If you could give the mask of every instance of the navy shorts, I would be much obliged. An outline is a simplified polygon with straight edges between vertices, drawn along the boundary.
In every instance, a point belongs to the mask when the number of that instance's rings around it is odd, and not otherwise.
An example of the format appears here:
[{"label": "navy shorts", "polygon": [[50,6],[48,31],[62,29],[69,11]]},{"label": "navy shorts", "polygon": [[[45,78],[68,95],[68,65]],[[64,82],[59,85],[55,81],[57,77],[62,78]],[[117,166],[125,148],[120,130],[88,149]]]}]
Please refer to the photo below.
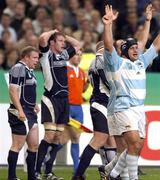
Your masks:
[{"label": "navy shorts", "polygon": [[57,124],[67,124],[69,121],[69,107],[68,98],[66,97],[61,98],[63,97],[48,96],[44,96],[43,94],[41,104],[41,122],[42,124],[46,122],[51,122]]},{"label": "navy shorts", "polygon": [[12,134],[23,135],[27,135],[29,131],[33,126],[35,124],[37,124],[37,114],[35,113],[33,108],[27,108],[23,109],[25,114],[27,118],[28,119],[24,122],[18,119],[18,117],[9,111],[9,108],[8,111],[8,121],[10,125],[12,133]]},{"label": "navy shorts", "polygon": [[109,132],[107,120],[107,109],[106,105],[101,104],[96,102],[91,102],[90,107],[90,112],[93,124],[93,130],[96,131],[104,133],[109,134]]}]

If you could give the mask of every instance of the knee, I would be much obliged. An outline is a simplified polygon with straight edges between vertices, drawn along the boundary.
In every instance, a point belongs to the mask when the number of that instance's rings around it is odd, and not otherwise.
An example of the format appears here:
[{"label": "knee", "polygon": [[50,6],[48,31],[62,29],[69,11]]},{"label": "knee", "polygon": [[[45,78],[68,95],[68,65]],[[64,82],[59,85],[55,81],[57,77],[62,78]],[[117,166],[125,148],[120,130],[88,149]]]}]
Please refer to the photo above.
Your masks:
[{"label": "knee", "polygon": [[37,152],[38,150],[38,145],[39,147],[38,143],[36,143],[34,144],[28,145],[28,149],[32,152]]},{"label": "knee", "polygon": [[10,149],[16,152],[19,152],[22,148],[24,144],[24,142],[15,142],[17,143],[13,142],[11,148]]},{"label": "knee", "polygon": [[130,145],[129,146],[129,151],[136,155],[139,155],[142,148],[142,144],[141,143],[137,141],[138,142],[135,142]]},{"label": "knee", "polygon": [[98,149],[103,146],[105,145],[107,138],[105,137],[101,138],[93,138],[90,144],[97,149]]},{"label": "knee", "polygon": [[80,135],[76,135],[72,137],[71,138],[71,142],[76,144],[79,143]]},{"label": "knee", "polygon": [[45,141],[49,143],[53,143],[55,137],[55,133],[50,132],[50,134],[48,131],[46,134],[45,132],[44,139]]},{"label": "knee", "polygon": [[21,152],[20,151],[22,148],[22,146],[18,146],[12,145],[10,149],[13,151],[17,152]]}]

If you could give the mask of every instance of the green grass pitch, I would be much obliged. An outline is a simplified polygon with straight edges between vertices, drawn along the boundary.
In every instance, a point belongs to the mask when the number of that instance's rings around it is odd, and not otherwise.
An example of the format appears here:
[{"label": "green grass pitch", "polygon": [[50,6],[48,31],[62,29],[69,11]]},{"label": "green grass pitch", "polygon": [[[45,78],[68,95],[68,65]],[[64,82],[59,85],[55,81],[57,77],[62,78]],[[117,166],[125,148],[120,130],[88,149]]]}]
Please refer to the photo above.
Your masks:
[{"label": "green grass pitch", "polygon": [[[142,170],[147,174],[145,175],[141,176],[140,175],[139,180],[160,180],[160,168],[142,168]],[[57,166],[59,167],[55,167],[55,171],[54,171],[58,177],[59,176],[64,177],[65,180],[71,180],[72,172],[72,167],[68,166],[62,167]],[[97,167],[89,167],[86,173],[86,180],[100,180],[99,175],[97,171]],[[7,167],[1,167],[0,170],[0,180],[6,180],[7,178]],[[17,168],[17,176],[22,180],[27,180],[26,178],[26,174],[23,170],[22,168]]]}]

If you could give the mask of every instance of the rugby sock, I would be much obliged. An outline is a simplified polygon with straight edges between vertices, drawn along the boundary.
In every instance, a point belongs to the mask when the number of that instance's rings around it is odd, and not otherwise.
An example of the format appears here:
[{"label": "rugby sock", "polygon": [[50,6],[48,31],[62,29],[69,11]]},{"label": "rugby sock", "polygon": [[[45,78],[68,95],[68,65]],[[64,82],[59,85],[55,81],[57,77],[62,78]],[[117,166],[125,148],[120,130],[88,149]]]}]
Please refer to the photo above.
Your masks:
[{"label": "rugby sock", "polygon": [[28,180],[30,180],[34,179],[35,173],[35,167],[36,155],[37,153],[36,152],[32,152],[28,150],[27,151],[27,155],[26,160],[27,166]]},{"label": "rugby sock", "polygon": [[15,152],[11,150],[10,150],[8,154],[8,160],[7,158],[8,162],[8,180],[14,180],[12,179],[16,178],[16,167],[18,158],[18,154],[20,153],[16,152]]},{"label": "rugby sock", "polygon": [[110,176],[115,178],[119,175],[120,175],[123,170],[126,166],[126,158],[127,152],[125,151],[127,150],[123,151],[120,155],[118,159],[118,161],[114,168],[112,170],[110,174]]},{"label": "rugby sock", "polygon": [[79,143],[72,143],[71,146],[71,155],[73,160],[74,168],[74,173],[75,173],[78,166],[79,160]]},{"label": "rugby sock", "polygon": [[104,165],[108,164],[108,160],[107,155],[105,149],[105,147],[102,147],[98,150],[102,161],[103,166]]},{"label": "rugby sock", "polygon": [[47,153],[45,161],[45,174],[48,174],[52,172],[52,167],[56,157],[57,153],[63,146],[59,144],[50,144],[51,148]]},{"label": "rugby sock", "polygon": [[50,143],[49,143],[44,140],[42,140],[39,146],[38,151],[37,159],[36,164],[36,171],[37,173],[41,173],[41,167],[44,160],[45,156],[47,153],[48,148],[50,145]]},{"label": "rugby sock", "polygon": [[109,174],[112,170],[118,161],[118,159],[120,155],[121,154],[117,153],[111,162],[106,165],[105,168],[105,172],[108,176]]},{"label": "rugby sock", "polygon": [[136,156],[127,154],[126,159],[126,163],[128,168],[128,172],[129,174],[130,180],[133,180],[138,179],[138,158],[140,157]]},{"label": "rugby sock", "polygon": [[87,145],[82,154],[80,160],[77,170],[75,174],[75,176],[79,176],[83,175],[86,169],[87,169],[89,165],[91,160],[97,151],[94,149],[89,145]]},{"label": "rugby sock", "polygon": [[122,180],[129,180],[128,167],[125,167],[121,173],[120,176]]},{"label": "rugby sock", "polygon": [[107,158],[108,162],[111,162],[114,157],[115,157],[116,153],[116,148],[107,148],[109,147],[105,148],[105,153],[107,154]]}]

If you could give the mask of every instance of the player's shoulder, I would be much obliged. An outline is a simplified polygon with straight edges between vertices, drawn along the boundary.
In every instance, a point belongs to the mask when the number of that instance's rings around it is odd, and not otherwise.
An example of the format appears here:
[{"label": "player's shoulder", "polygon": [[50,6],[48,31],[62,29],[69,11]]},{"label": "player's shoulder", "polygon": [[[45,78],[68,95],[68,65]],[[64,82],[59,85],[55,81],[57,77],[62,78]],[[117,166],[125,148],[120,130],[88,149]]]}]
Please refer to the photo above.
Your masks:
[{"label": "player's shoulder", "polygon": [[9,73],[16,77],[20,76],[24,76],[26,72],[26,66],[22,63],[19,62],[15,64],[9,71]]}]

